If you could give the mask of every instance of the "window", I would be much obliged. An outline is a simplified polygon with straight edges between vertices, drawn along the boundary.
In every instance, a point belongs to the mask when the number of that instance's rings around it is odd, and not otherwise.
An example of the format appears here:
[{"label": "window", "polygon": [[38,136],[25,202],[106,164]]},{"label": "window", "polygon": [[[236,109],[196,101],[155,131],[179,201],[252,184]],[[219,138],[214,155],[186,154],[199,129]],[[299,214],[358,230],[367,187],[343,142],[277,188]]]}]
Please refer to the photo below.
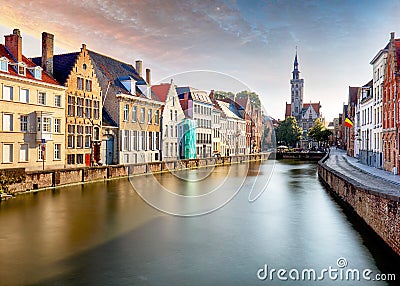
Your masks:
[{"label": "window", "polygon": [[7,58],[3,57],[0,60],[0,70],[4,72],[8,72],[8,62]]},{"label": "window", "polygon": [[95,141],[99,141],[100,139],[100,128],[98,127],[94,127],[94,135],[93,133],[94,139]]},{"label": "window", "polygon": [[138,107],[134,106],[132,108],[132,122],[136,122],[137,120],[137,108]]},{"label": "window", "polygon": [[152,124],[152,111],[150,108],[148,111],[148,123],[151,124]]},{"label": "window", "polygon": [[61,158],[61,144],[54,144],[54,159],[56,160],[60,160]]},{"label": "window", "polygon": [[55,95],[54,101],[55,99],[54,105],[57,107],[61,107],[61,95]]},{"label": "window", "polygon": [[20,156],[19,160],[20,162],[24,162],[28,161],[28,144],[21,144],[20,147]]},{"label": "window", "polygon": [[23,132],[27,132],[28,130],[28,116],[26,115],[21,115],[20,118],[20,130]]},{"label": "window", "polygon": [[98,100],[94,100],[93,102],[94,106],[94,116],[93,114],[94,119],[99,119],[99,102]]},{"label": "window", "polygon": [[9,86],[3,86],[3,99],[6,100],[13,100],[13,87]]},{"label": "window", "polygon": [[155,124],[158,125],[159,123],[159,110],[156,110],[155,113]]},{"label": "window", "polygon": [[46,159],[44,157],[45,155],[44,150],[42,149],[46,148],[44,146],[46,145],[39,144],[38,147],[38,161],[42,161]]},{"label": "window", "polygon": [[82,125],[77,125],[76,130],[77,128],[77,133],[79,134],[83,134],[84,128]]},{"label": "window", "polygon": [[83,117],[83,105],[84,101],[83,98],[79,98],[78,96],[77,101],[77,116],[79,117]]},{"label": "window", "polygon": [[178,121],[178,113],[176,109],[175,112],[175,121]]},{"label": "window", "polygon": [[79,148],[83,148],[83,135],[78,135],[77,138],[76,147]]},{"label": "window", "polygon": [[42,92],[39,92],[38,97],[38,104],[40,104],[45,105],[46,103],[46,93]]},{"label": "window", "polygon": [[75,164],[75,156],[74,154],[71,154],[67,155],[67,164]]},{"label": "window", "polygon": [[90,135],[86,135],[85,138],[85,148],[90,148],[91,146],[91,137]]},{"label": "window", "polygon": [[133,131],[133,136],[132,134],[133,140],[133,150],[138,150],[138,144],[137,131]]},{"label": "window", "polygon": [[35,69],[33,70],[33,74],[35,78],[36,79],[42,79],[42,68],[40,67],[35,67]]},{"label": "window", "polygon": [[54,132],[57,133],[61,133],[61,119],[55,119],[54,122]]},{"label": "window", "polygon": [[83,164],[83,154],[77,154],[77,164]]},{"label": "window", "polygon": [[91,135],[92,133],[92,127],[90,126],[85,126],[85,134]]},{"label": "window", "polygon": [[88,99],[86,99],[85,102],[85,117],[87,118],[91,118],[92,116],[92,100]]},{"label": "window", "polygon": [[79,90],[83,90],[83,78],[79,77],[77,77],[77,89]]},{"label": "window", "polygon": [[3,131],[13,131],[13,115],[11,114],[3,114]]},{"label": "window", "polygon": [[168,137],[168,125],[165,125],[165,137]]},{"label": "window", "polygon": [[[51,132],[51,119],[50,117],[46,117],[40,118],[42,117],[37,117],[37,131],[40,132],[40,131],[47,132]],[[41,123],[43,119],[43,128],[42,130],[42,125]]]},{"label": "window", "polygon": [[75,129],[75,125],[68,125],[68,129],[67,146],[69,148],[74,148],[74,137]]},{"label": "window", "polygon": [[124,121],[128,121],[129,117],[129,106],[130,105],[126,104],[124,106]]},{"label": "window", "polygon": [[170,119],[172,122],[173,118],[173,112],[174,111],[170,110]]},{"label": "window", "polygon": [[21,75],[25,76],[26,74],[26,66],[23,64],[18,64],[18,74]]},{"label": "window", "polygon": [[29,90],[27,89],[20,89],[20,102],[29,103]]},{"label": "window", "polygon": [[13,144],[3,144],[3,163],[9,163],[13,162]]},{"label": "window", "polygon": [[85,83],[86,87],[86,91],[91,92],[92,90],[92,81],[88,79],[86,79]]},{"label": "window", "polygon": [[125,151],[129,150],[129,130],[124,130],[123,135],[123,142],[124,142],[123,146],[123,150]]},{"label": "window", "polygon": [[140,122],[143,123],[145,122],[145,108],[141,108],[140,115]]},{"label": "window", "polygon": [[68,116],[75,116],[75,97],[71,96],[68,96]]},{"label": "window", "polygon": [[147,150],[146,141],[146,131],[141,131],[141,137],[142,143],[141,141],[142,145],[142,150]]}]

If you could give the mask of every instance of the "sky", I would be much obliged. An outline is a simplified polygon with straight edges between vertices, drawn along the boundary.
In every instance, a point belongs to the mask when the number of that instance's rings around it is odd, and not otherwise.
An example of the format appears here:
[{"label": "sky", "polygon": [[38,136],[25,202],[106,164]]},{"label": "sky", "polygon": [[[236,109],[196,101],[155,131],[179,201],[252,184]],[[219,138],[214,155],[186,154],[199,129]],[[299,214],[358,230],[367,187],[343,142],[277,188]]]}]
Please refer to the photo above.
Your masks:
[{"label": "sky", "polygon": [[112,0],[108,1],[94,0],[10,1],[0,0],[0,32],[4,35],[10,34],[14,28],[20,29],[23,39],[23,54],[28,57],[41,56],[41,33],[45,31],[55,35],[56,53],[79,51],[83,42],[91,50],[134,64],[136,59],[141,59],[145,68],[151,68],[152,83],[174,79],[175,84],[188,85],[201,89],[221,89],[236,91],[247,89],[258,93],[268,114],[277,119],[284,119],[285,102],[290,102],[290,81],[294,58],[297,46],[300,75],[305,81],[304,102],[320,102],[323,117],[330,122],[342,109],[343,103],[347,101],[349,86],[362,86],[372,78],[372,67],[368,62],[389,42],[390,32],[396,32],[396,38],[400,37],[400,0],[364,1],[303,1],[279,0],[271,1],[239,0],[148,0]]}]

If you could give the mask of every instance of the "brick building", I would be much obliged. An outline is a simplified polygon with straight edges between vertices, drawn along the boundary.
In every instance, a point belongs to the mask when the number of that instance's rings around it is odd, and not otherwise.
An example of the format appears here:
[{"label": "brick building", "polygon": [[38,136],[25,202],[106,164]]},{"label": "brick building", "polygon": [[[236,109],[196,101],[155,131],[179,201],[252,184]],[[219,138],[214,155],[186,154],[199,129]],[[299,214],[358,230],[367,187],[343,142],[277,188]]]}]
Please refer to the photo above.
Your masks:
[{"label": "brick building", "polygon": [[101,91],[91,59],[85,45],[83,44],[80,52],[54,55],[54,35],[44,32],[42,35],[42,57],[31,59],[37,64],[42,66],[44,70],[55,77],[57,81],[67,87],[65,103],[66,131],[66,147],[65,152],[67,167],[76,167],[96,165],[100,162],[101,158],[100,149],[100,136],[102,121],[102,110]]},{"label": "brick building", "polygon": [[399,71],[400,65],[400,39],[395,39],[395,35],[392,31],[388,48],[387,59],[387,63],[385,71],[385,75],[383,85],[383,96],[382,100],[383,112],[382,130],[383,150],[383,169],[397,174],[400,165],[400,161],[398,148],[399,144],[399,132],[400,122],[398,109],[400,100],[399,96],[400,86],[400,75]]}]

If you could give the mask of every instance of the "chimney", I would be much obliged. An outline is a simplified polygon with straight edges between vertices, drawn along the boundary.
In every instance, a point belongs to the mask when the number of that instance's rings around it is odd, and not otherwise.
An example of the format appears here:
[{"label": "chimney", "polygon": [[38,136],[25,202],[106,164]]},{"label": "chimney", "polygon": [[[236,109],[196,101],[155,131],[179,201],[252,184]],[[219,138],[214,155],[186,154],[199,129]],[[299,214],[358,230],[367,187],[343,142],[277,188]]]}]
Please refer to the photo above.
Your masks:
[{"label": "chimney", "polygon": [[214,90],[211,90],[210,95],[209,96],[212,101],[214,101]]},{"label": "chimney", "polygon": [[51,75],[53,75],[53,66],[54,46],[54,35],[43,31],[42,36],[42,58],[41,60],[44,71]]},{"label": "chimney", "polygon": [[142,77],[142,61],[140,60],[136,60],[136,70],[140,77]]},{"label": "chimney", "polygon": [[390,35],[391,35],[391,39],[394,39],[395,37],[395,32],[391,32]]},{"label": "chimney", "polygon": [[146,81],[148,85],[151,85],[151,70],[148,68],[146,68]]},{"label": "chimney", "polygon": [[22,62],[22,38],[20,34],[20,30],[18,29],[13,29],[13,34],[7,35],[5,37],[5,45],[6,47],[16,60],[18,62]]}]

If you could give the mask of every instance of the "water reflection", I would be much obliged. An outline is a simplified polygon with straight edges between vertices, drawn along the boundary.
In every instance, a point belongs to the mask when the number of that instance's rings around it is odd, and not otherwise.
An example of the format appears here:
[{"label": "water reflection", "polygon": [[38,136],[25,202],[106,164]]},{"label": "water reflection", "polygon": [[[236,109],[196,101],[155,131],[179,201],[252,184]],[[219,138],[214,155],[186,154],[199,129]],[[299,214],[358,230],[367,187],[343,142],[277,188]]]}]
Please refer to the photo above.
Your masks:
[{"label": "water reflection", "polygon": [[[390,255],[357,220],[348,220],[345,213],[323,189],[316,176],[316,165],[307,163],[302,165],[290,162],[278,162],[270,183],[261,197],[253,203],[248,203],[248,196],[257,176],[248,176],[237,196],[223,208],[206,216],[187,218],[165,215],[148,206],[134,191],[128,180],[120,180],[70,187],[23,196],[0,205],[0,270],[1,284],[8,285],[262,285],[366,285],[364,281],[325,281],[321,283],[277,281],[258,281],[256,275],[257,269],[266,263],[275,268],[299,268],[312,267],[318,269],[335,265],[338,257],[345,257],[351,267],[367,268],[384,273],[393,273],[399,261]],[[156,179],[163,185],[176,187],[178,192],[185,192],[184,183],[164,173]],[[225,176],[227,171],[217,167],[212,176]],[[258,169],[257,165],[250,165],[245,174]],[[243,176],[240,165],[232,174]],[[367,285],[388,285],[382,282],[372,282]],[[267,172],[268,165],[261,165],[261,172]],[[227,190],[235,177],[225,182]],[[141,177],[145,185],[145,177]],[[290,183],[297,181],[298,185]]]}]

